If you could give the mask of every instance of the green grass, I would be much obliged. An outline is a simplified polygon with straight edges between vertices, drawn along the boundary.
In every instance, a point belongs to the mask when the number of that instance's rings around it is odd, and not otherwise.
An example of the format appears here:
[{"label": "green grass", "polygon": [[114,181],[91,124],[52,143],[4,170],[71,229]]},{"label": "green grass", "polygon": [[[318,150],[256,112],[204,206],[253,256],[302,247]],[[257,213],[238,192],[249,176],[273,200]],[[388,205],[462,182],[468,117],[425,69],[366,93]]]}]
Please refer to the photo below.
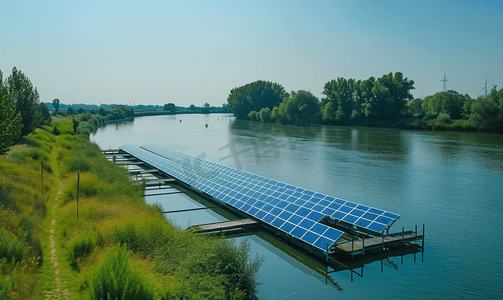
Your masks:
[{"label": "green grass", "polygon": [[155,294],[152,285],[148,283],[145,277],[139,269],[135,269],[130,266],[129,256],[125,246],[110,248],[108,252],[98,266],[96,272],[92,274],[90,287],[88,291],[88,300],[113,299],[146,299],[144,300],[154,299]]},{"label": "green grass", "polygon": [[[17,147],[17,151],[11,151],[8,156],[0,156],[0,272],[0,299],[30,299],[34,297],[38,280],[38,272],[43,260],[43,256],[41,239],[42,235],[42,226],[46,213],[45,201],[50,192],[53,181],[52,167],[48,158],[55,140],[52,135],[42,130],[36,130],[25,138],[26,145]],[[42,185],[42,161],[44,170],[44,184]]]}]

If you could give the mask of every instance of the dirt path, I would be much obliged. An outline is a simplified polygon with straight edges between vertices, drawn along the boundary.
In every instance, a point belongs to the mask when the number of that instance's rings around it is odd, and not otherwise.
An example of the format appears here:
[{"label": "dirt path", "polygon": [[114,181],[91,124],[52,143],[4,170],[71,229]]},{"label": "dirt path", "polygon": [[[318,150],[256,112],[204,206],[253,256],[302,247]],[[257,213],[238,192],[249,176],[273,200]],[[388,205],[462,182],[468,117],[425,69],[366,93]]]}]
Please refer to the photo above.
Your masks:
[{"label": "dirt path", "polygon": [[[57,251],[54,238],[56,235],[56,220],[52,219],[51,223],[49,241],[50,239],[50,261],[52,265],[51,269],[54,271],[54,288],[51,290],[46,292],[46,299],[69,299],[69,294],[68,290],[66,286],[66,282],[61,279],[59,275],[58,262],[58,258]],[[59,189],[57,195],[55,199],[56,204],[51,208],[52,212],[51,215],[55,215],[55,212],[58,207],[58,203],[61,202],[59,198],[62,193],[63,186],[58,178]]]}]

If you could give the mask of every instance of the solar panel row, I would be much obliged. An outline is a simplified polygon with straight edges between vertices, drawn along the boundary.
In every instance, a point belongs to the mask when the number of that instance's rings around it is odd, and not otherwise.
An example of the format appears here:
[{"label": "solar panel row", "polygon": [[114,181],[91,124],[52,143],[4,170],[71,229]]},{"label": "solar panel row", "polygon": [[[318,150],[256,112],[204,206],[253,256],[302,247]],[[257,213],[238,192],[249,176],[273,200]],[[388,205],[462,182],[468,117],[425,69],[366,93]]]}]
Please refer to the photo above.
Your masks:
[{"label": "solar panel row", "polygon": [[200,159],[154,145],[144,145],[139,148],[124,144],[121,149],[158,168],[189,185],[202,191],[288,234],[324,251],[327,243],[331,245],[336,242],[343,232],[319,223],[324,216],[328,215],[374,232],[380,233],[394,222],[399,216],[385,211],[350,202],[290,185],[243,171]]}]

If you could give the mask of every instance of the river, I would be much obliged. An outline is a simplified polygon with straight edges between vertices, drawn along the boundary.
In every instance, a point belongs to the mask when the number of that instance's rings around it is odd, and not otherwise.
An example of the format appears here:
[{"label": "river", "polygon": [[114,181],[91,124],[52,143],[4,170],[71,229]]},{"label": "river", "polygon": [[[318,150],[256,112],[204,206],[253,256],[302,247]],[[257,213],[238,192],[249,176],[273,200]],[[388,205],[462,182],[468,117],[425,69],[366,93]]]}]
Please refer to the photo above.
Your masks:
[{"label": "river", "polygon": [[[265,261],[258,273],[259,280],[258,295],[260,299],[461,299],[503,299],[503,135],[480,133],[425,131],[357,127],[325,126],[297,127],[237,120],[228,114],[194,114],[146,117],[101,127],[89,138],[103,149],[116,148],[127,143],[137,146],[147,143],[165,145],[171,149],[284,182],[347,200],[394,212],[401,216],[389,231],[414,230],[414,225],[426,225],[425,252],[372,263],[364,266],[362,277],[348,270],[328,274],[336,285],[312,270],[318,266],[267,234],[246,236],[251,245],[251,256],[259,255],[265,257]],[[182,227],[227,219],[213,210],[199,210],[191,212],[167,215],[176,225]],[[200,203],[183,194],[175,194],[154,199],[164,205],[174,209],[198,207]]]}]

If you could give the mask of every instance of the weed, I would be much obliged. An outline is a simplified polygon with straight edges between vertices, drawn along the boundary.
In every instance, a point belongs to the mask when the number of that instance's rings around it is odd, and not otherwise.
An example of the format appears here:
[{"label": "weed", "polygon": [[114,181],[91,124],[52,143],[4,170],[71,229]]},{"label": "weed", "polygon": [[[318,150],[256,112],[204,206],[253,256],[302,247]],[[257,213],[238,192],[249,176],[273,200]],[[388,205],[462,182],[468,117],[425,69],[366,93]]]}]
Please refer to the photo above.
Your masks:
[{"label": "weed", "polygon": [[8,232],[4,232],[0,239],[0,259],[5,259],[7,263],[14,265],[22,260],[26,247],[23,242],[17,240],[17,238],[11,236]]}]

